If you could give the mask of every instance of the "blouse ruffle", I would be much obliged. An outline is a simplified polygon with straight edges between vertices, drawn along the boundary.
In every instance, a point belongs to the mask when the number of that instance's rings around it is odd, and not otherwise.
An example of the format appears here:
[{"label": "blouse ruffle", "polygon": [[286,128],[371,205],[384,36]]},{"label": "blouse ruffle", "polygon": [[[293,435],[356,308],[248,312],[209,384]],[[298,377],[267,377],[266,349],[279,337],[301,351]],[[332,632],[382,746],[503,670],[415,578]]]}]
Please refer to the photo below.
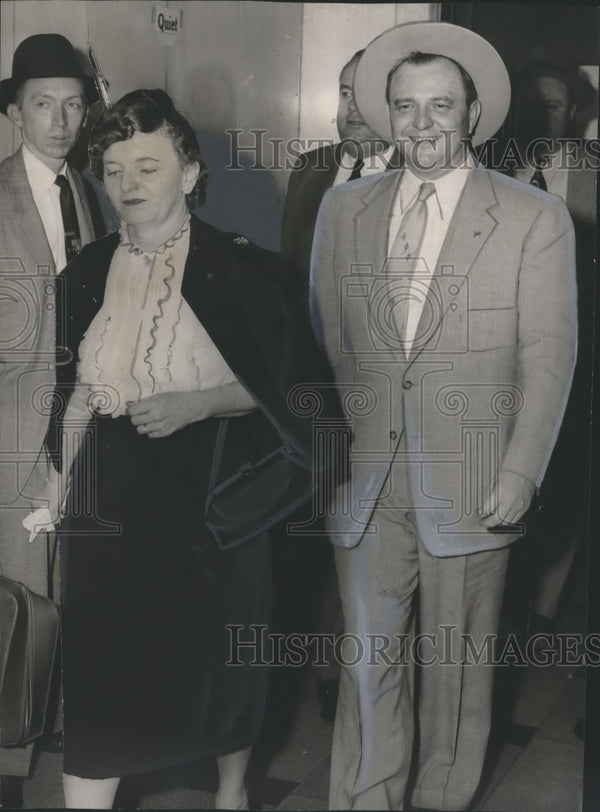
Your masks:
[{"label": "blouse ruffle", "polygon": [[174,236],[153,251],[145,251],[131,241],[124,223],[120,228],[121,241],[113,256],[108,274],[103,305],[91,323],[80,345],[78,368],[78,382],[91,390],[90,409],[116,417],[125,413],[128,401],[135,401],[156,393],[213,388],[236,380],[235,376],[181,294],[182,279],[189,248],[189,216]]}]

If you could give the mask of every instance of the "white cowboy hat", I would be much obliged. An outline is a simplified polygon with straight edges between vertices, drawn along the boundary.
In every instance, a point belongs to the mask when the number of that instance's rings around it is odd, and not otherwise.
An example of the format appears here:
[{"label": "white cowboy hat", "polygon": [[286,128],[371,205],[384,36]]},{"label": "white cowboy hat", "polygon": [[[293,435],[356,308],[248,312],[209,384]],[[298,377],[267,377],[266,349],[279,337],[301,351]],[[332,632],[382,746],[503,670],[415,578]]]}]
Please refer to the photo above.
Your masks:
[{"label": "white cowboy hat", "polygon": [[413,52],[430,53],[448,57],[459,63],[470,74],[483,109],[472,140],[474,146],[484,143],[499,130],[508,112],[510,104],[510,79],[503,61],[498,53],[488,41],[472,31],[449,23],[437,22],[410,22],[395,27],[384,32],[368,45],[358,64],[354,81],[354,97],[362,118],[375,133],[391,143],[392,137],[389,114],[385,95],[387,78],[390,71],[399,61]]}]

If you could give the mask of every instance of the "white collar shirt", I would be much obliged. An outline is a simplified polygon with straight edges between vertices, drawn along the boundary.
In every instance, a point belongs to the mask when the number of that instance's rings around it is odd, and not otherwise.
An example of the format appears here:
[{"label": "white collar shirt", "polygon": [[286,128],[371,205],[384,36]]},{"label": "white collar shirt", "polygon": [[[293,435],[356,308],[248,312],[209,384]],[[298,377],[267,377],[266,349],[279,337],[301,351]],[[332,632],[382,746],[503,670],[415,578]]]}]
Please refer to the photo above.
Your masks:
[{"label": "white collar shirt", "polygon": [[[40,215],[55,264],[56,272],[60,273],[66,265],[66,256],[64,230],[60,202],[60,188],[54,183],[57,175],[31,152],[24,144],[22,151],[26,174],[36,206]],[[67,175],[67,165],[65,161],[58,174]]]},{"label": "white collar shirt", "polygon": [[[386,150],[376,153],[365,158],[363,166],[360,171],[360,177],[366,177],[384,172],[387,168],[390,159],[394,151],[394,147],[390,146]],[[334,181],[333,186],[337,186],[349,180],[353,170],[353,166],[349,157],[346,153],[342,159]]]},{"label": "white collar shirt", "polygon": [[[427,220],[420,253],[422,260],[412,278],[405,337],[405,353],[408,358],[412,347],[431,282],[449,226],[470,173],[475,165],[469,156],[464,165],[445,174],[433,181],[436,190],[427,200]],[[404,213],[411,207],[417,196],[423,180],[412,173],[409,169],[404,169],[397,195],[391,211],[387,252],[389,256]]]},{"label": "white collar shirt", "polygon": [[[548,192],[566,201],[569,171],[569,162],[563,145],[559,150],[552,155],[548,160],[548,165],[540,169],[544,178]],[[533,165],[529,165],[521,169],[516,169],[514,173],[515,178],[529,185],[536,169]]]}]

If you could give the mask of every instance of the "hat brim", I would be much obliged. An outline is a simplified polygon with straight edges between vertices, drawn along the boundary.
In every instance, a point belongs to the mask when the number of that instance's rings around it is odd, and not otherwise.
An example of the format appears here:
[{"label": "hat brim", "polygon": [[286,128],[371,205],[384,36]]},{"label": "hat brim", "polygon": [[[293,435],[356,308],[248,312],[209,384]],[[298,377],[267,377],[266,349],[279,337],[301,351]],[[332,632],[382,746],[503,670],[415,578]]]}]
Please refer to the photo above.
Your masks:
[{"label": "hat brim", "polygon": [[[8,105],[14,102],[17,90],[26,80],[18,81],[11,77],[4,80],[0,81],[0,113],[6,115]],[[88,107],[100,99],[93,77],[86,75],[78,75],[80,76],[58,77],[56,78],[75,78],[81,80],[84,85],[84,92],[86,103]],[[28,77],[31,78],[49,78],[47,77]]]},{"label": "hat brim", "polygon": [[354,97],[362,118],[375,133],[391,143],[393,141],[388,107],[385,96],[387,79],[390,70],[401,60],[415,51],[447,57],[459,63],[470,74],[483,109],[472,140],[474,146],[481,144],[493,136],[501,128],[510,107],[511,89],[509,75],[502,59],[490,43],[482,37],[472,31],[449,23],[425,22],[410,22],[390,29],[379,36],[368,45],[357,66],[354,82]]}]

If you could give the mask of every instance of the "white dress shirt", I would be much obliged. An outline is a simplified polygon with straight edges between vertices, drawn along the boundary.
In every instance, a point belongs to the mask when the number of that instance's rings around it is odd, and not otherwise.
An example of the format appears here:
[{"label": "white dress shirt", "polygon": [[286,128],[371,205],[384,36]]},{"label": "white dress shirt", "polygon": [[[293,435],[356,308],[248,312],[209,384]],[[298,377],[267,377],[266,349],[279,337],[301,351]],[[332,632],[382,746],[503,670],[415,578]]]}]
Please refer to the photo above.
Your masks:
[{"label": "white dress shirt", "polygon": [[[569,170],[569,162],[563,145],[559,150],[548,158],[548,165],[541,169],[542,174],[546,183],[547,191],[552,194],[559,197],[564,201],[566,201]],[[516,179],[528,184],[530,183],[535,171],[535,166],[527,166],[522,169],[515,169],[514,176]]]},{"label": "white dress shirt", "polygon": [[[56,174],[32,153],[24,143],[22,151],[27,178],[32,192],[33,198],[41,218],[55,264],[56,272],[60,273],[66,265],[65,238],[60,203],[60,188],[55,184]],[[58,173],[66,176],[67,163],[65,162]]]},{"label": "white dress shirt", "polygon": [[[360,177],[378,174],[386,170],[395,147],[391,146],[385,150],[364,158],[364,164],[360,172]],[[350,177],[353,171],[353,165],[345,165],[351,163],[349,155],[345,154],[340,164],[333,186],[339,185],[347,181]]]},{"label": "white dress shirt", "polygon": [[[449,172],[433,181],[436,191],[427,199],[427,220],[420,254],[424,262],[420,263],[413,277],[411,284],[405,340],[405,353],[407,357],[410,353],[439,256],[451,220],[473,165],[473,161],[469,157],[464,165]],[[407,169],[403,173],[400,186],[391,212],[388,239],[388,256],[389,256],[404,213],[413,204],[424,181]]]}]

